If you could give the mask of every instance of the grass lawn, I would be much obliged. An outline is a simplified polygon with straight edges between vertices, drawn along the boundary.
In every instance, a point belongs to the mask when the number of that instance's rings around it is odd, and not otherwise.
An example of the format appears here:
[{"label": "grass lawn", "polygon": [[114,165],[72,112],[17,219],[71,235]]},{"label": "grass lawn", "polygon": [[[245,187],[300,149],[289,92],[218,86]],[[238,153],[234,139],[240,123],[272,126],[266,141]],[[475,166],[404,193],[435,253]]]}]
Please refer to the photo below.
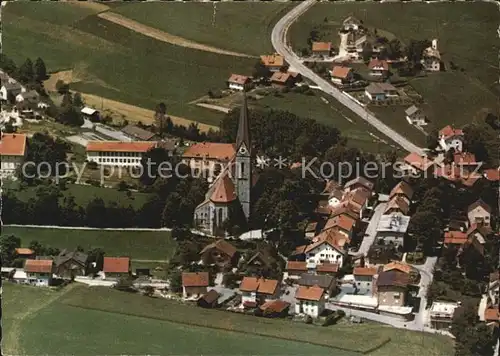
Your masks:
[{"label": "grass lawn", "polygon": [[[235,51],[252,55],[259,55],[272,52],[273,48],[270,39],[273,26],[282,15],[291,9],[294,5],[273,2],[265,3],[260,2],[220,3],[170,3],[155,2],[157,3],[137,3],[127,4],[113,9],[113,11],[141,23],[193,41],[227,50]],[[213,22],[214,6],[216,10],[215,22]]]},{"label": "grass lawn", "polygon": [[[464,69],[464,73],[456,71],[434,73],[425,78],[412,80],[410,84],[421,94],[430,108],[429,115],[432,125],[439,128],[447,124],[455,123],[460,126],[470,122],[475,114],[482,109],[499,110],[498,98],[493,92],[494,83],[498,78],[498,54],[500,43],[496,32],[500,16],[495,4],[474,2],[469,3],[456,2],[431,4],[421,3],[365,3],[338,4],[318,3],[309,10],[292,25],[289,35],[295,49],[299,50],[307,45],[307,39],[311,30],[315,28],[319,30],[323,40],[339,43],[338,29],[345,18],[352,15],[363,21],[370,28],[374,28],[387,37],[396,37],[404,43],[408,43],[410,39],[437,39],[446,69],[450,70],[450,61]],[[396,129],[401,125],[394,118],[387,123]],[[419,140],[412,135],[413,141]],[[392,117],[390,111],[386,117]]]},{"label": "grass lawn", "polygon": [[175,252],[175,243],[171,238],[170,232],[166,231],[121,231],[99,230],[58,229],[20,227],[4,227],[2,229],[2,234],[11,234],[21,238],[21,243],[23,247],[27,247],[31,241],[36,240],[45,245],[62,249],[73,249],[80,246],[85,250],[99,247],[103,249],[107,256],[129,256],[133,259],[144,260],[159,260],[164,261],[169,260]]}]

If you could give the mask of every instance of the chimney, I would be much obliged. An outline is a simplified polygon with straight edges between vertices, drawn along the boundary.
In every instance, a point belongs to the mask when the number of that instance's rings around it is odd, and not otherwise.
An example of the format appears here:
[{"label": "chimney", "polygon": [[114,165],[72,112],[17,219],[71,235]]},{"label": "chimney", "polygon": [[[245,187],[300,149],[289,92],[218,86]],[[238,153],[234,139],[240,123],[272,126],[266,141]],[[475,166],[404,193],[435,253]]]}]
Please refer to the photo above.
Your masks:
[{"label": "chimney", "polygon": [[432,49],[437,50],[437,41],[438,41],[437,39],[433,39],[432,42]]}]

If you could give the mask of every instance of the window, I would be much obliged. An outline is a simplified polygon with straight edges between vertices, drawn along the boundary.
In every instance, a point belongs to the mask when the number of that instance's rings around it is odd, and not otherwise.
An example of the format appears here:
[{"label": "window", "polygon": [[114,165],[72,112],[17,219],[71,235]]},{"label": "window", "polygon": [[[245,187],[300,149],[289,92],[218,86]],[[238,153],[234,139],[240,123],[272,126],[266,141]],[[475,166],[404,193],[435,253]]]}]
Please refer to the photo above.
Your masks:
[{"label": "window", "polygon": [[324,254],[321,254],[320,257],[324,257]]},{"label": "window", "polygon": [[395,300],[399,300],[400,298],[400,293],[394,293],[393,297],[394,297]]}]

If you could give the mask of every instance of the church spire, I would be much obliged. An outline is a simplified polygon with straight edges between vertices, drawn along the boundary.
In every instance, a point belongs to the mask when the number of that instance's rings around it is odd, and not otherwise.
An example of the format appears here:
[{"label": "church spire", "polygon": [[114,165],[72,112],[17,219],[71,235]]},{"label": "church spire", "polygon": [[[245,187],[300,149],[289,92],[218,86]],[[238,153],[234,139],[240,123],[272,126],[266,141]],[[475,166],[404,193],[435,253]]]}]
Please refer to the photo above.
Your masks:
[{"label": "church spire", "polygon": [[247,150],[250,150],[250,135],[249,131],[248,112],[246,92],[243,92],[243,102],[240,113],[238,130],[237,134],[236,143],[236,150],[239,150],[243,143],[245,145]]}]

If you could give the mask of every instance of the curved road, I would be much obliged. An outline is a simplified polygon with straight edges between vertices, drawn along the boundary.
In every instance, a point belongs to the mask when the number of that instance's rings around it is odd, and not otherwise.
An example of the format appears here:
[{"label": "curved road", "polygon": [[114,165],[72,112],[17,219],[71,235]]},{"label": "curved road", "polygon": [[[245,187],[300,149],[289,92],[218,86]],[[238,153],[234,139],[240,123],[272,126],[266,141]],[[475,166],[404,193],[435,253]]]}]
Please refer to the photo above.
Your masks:
[{"label": "curved road", "polygon": [[425,154],[423,149],[417,146],[401,135],[383,123],[368,111],[330,83],[305,66],[286,43],[286,35],[289,27],[295,20],[317,2],[317,0],[305,0],[286,14],[278,21],[273,29],[271,37],[272,43],[277,53],[281,54],[292,67],[316,84],[322,91],[332,96],[341,103],[370,124],[383,134],[390,138],[406,150],[410,152],[416,152],[422,155]]}]

